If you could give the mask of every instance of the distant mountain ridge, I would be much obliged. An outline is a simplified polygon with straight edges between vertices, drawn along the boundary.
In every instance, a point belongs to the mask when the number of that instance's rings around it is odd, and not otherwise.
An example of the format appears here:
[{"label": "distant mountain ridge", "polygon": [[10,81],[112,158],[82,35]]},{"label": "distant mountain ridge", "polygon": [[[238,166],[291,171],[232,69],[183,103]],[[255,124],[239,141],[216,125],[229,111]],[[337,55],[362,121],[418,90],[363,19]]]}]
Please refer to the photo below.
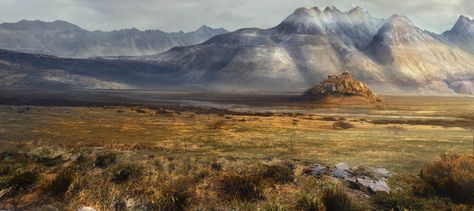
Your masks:
[{"label": "distant mountain ridge", "polygon": [[157,63],[163,69],[182,73],[190,82],[211,84],[215,89],[233,89],[242,88],[252,90],[289,90],[302,89],[325,79],[326,75],[336,75],[346,71],[372,86],[378,91],[387,91],[406,92],[420,89],[424,92],[451,92],[469,89],[465,88],[458,89],[452,84],[459,81],[470,81],[474,79],[474,56],[435,35],[416,26],[406,17],[397,14],[385,20],[374,17],[359,6],[344,13],[332,6],[322,9],[315,8],[299,8],[279,25],[269,29],[248,28],[217,36],[202,44],[175,48],[159,55],[142,57],[143,60]]},{"label": "distant mountain ridge", "polygon": [[452,43],[456,45],[458,47],[466,51],[474,54],[474,19],[464,16],[461,15],[458,20],[455,24],[452,29],[442,34],[442,38],[446,39],[447,41]]},{"label": "distant mountain ridge", "polygon": [[[376,18],[365,10],[359,7],[343,12],[334,7],[321,8],[299,8],[278,25],[269,29],[248,28],[217,35],[200,44],[174,47],[168,51],[158,54],[125,58],[103,59],[78,59],[44,58],[39,55],[16,54],[12,52],[3,52],[0,57],[0,76],[0,86],[11,87],[34,86],[48,87],[52,82],[55,86],[92,88],[103,87],[116,87],[140,89],[159,89],[165,87],[171,87],[230,92],[290,92],[303,91],[309,87],[326,79],[328,75],[339,75],[346,71],[372,88],[374,92],[391,93],[451,94],[455,93],[474,94],[474,55],[463,43],[469,42],[469,37],[474,34],[470,28],[473,21],[462,16],[452,31],[439,36],[414,25],[406,16],[394,15],[385,19]],[[140,31],[131,29],[126,32],[140,37],[135,42],[149,43],[141,35]],[[80,79],[81,83],[76,83],[72,78],[85,77]],[[74,26],[69,26],[74,32]]]},{"label": "distant mountain ridge", "polygon": [[108,32],[100,31],[88,31],[83,29],[76,25],[63,21],[46,22],[37,20],[33,21],[22,20],[16,23],[6,23],[0,24],[0,48],[8,50],[30,53],[35,53],[51,55],[62,57],[84,58],[91,57],[124,56],[139,56],[155,54],[163,52],[177,46],[197,44],[217,35],[228,32],[222,28],[214,29],[204,25],[195,31],[191,32],[180,32],[168,33],[158,30],[151,30],[141,31],[134,28],[130,29],[117,30]]}]

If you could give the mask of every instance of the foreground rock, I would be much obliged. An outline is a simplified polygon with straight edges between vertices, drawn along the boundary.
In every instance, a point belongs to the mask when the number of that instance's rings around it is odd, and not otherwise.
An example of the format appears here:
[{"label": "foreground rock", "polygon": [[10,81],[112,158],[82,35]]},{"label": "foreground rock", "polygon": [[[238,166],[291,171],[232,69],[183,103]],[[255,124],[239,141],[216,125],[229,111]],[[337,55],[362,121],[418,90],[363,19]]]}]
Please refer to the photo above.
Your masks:
[{"label": "foreground rock", "polygon": [[327,79],[316,85],[307,91],[303,95],[304,100],[319,100],[324,101],[337,99],[354,100],[358,100],[365,101],[370,103],[381,102],[381,99],[371,91],[367,85],[361,81],[355,80],[349,72],[344,72],[341,76],[333,75],[329,75]]},{"label": "foreground rock", "polygon": [[94,208],[85,206],[80,206],[78,209],[78,211],[98,211]]},{"label": "foreground rock", "polygon": [[391,172],[384,168],[369,168],[361,170],[362,169],[353,169],[348,165],[344,163],[339,163],[332,168],[323,166],[316,164],[310,166],[304,170],[304,174],[319,177],[325,176],[329,176],[337,179],[348,184],[349,187],[360,190],[366,193],[385,192],[390,192],[390,188],[386,182],[386,180],[392,176]]}]

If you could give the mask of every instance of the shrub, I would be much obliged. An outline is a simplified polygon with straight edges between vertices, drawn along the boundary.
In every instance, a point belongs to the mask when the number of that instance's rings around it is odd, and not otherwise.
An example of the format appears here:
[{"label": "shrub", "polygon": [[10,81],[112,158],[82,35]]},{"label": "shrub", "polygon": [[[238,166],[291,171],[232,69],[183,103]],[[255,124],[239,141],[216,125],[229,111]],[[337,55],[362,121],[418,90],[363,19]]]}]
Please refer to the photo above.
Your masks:
[{"label": "shrub", "polygon": [[[74,162],[74,167],[78,170],[85,170],[91,168],[95,165],[97,165],[92,158],[93,157],[82,155],[84,154],[80,154]],[[98,164],[101,165],[102,165],[102,163]],[[103,162],[102,160],[101,162]]]},{"label": "shrub", "polygon": [[149,207],[153,210],[185,210],[188,204],[189,199],[192,195],[190,188],[190,181],[183,179],[178,180],[165,183],[160,186],[158,194],[154,196],[151,200]]},{"label": "shrub", "polygon": [[0,165],[0,176],[3,176],[11,174],[13,172],[13,168],[12,165]]},{"label": "shrub", "polygon": [[302,192],[304,193],[299,193],[297,196],[296,207],[298,210],[307,211],[321,211],[325,210],[325,207],[320,197],[313,193],[308,193]]},{"label": "shrub", "polygon": [[220,171],[222,170],[222,166],[221,163],[215,162],[210,163],[209,165],[211,168],[212,169],[216,171]]},{"label": "shrub", "polygon": [[120,183],[124,183],[131,179],[135,179],[141,176],[142,175],[144,170],[142,166],[135,164],[128,163],[126,164],[122,164],[117,166],[113,169],[112,170],[112,178],[111,180],[115,183],[119,184]]},{"label": "shrub", "polygon": [[18,174],[16,174],[8,180],[7,184],[8,186],[13,188],[16,190],[22,189],[34,184],[39,180],[39,173],[36,171],[26,171]]},{"label": "shrub", "polygon": [[322,200],[326,208],[326,210],[337,211],[350,211],[361,210],[344,191],[341,187],[337,187],[335,188],[331,188],[324,191],[323,195]]},{"label": "shrub", "polygon": [[216,182],[218,190],[221,197],[231,200],[235,199],[239,200],[248,201],[263,199],[263,194],[261,180],[253,175],[249,174],[242,174],[231,173],[221,176]]},{"label": "shrub", "polygon": [[104,153],[106,154],[98,155],[95,162],[95,166],[101,168],[106,168],[113,164],[115,164],[117,160],[117,155],[113,153]]},{"label": "shrub", "polygon": [[264,165],[257,169],[256,176],[262,178],[260,179],[268,180],[274,183],[286,183],[294,181],[294,176],[293,169],[288,166],[280,165]]},{"label": "shrub", "polygon": [[57,166],[58,165],[62,162],[63,162],[62,155],[59,155],[54,157],[42,156],[35,156],[34,159],[36,162],[42,165],[49,167]]},{"label": "shrub", "polygon": [[438,194],[445,195],[458,202],[466,202],[474,203],[474,157],[454,155],[442,155],[441,160],[432,162],[432,163],[426,165],[421,171],[420,176],[424,181],[432,186]]},{"label": "shrub", "polygon": [[68,191],[69,188],[74,179],[74,172],[70,169],[62,169],[48,187],[49,190],[54,196],[61,195]]},{"label": "shrub", "polygon": [[334,130],[335,129],[347,129],[354,128],[354,125],[348,122],[340,121],[336,121],[338,122],[334,122],[332,126]]}]

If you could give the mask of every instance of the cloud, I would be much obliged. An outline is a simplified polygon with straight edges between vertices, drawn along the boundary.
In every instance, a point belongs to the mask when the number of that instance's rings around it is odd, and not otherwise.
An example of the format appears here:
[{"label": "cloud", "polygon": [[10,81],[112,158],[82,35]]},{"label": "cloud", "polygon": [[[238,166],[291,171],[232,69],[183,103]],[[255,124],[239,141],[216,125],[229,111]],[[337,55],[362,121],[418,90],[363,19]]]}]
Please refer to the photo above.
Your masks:
[{"label": "cloud", "polygon": [[325,7],[333,4],[343,10],[349,9],[355,5],[362,6],[378,17],[388,17],[395,13],[406,15],[416,24],[430,31],[441,32],[450,28],[460,14],[474,16],[474,1],[470,0],[399,0],[395,1],[387,0],[260,0],[234,0],[230,1],[220,0],[139,0],[132,1],[127,0],[3,0],[0,3],[0,22],[13,22],[23,19],[39,19],[49,21],[59,19],[69,21],[90,30],[109,30],[135,27],[141,29],[161,29],[166,31],[193,30],[204,24],[216,27],[223,27],[233,30],[246,27],[270,28],[278,24],[298,7],[310,7],[314,6]]}]

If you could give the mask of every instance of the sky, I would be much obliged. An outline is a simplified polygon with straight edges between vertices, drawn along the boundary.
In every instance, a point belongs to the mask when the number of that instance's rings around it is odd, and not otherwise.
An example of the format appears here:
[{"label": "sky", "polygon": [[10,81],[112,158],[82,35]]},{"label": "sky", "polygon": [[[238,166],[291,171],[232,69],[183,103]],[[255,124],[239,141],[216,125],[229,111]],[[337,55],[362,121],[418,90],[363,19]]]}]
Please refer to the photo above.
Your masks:
[{"label": "sky", "polygon": [[356,6],[361,6],[377,17],[384,18],[396,13],[409,17],[416,25],[433,32],[440,33],[449,29],[461,14],[470,17],[474,17],[474,0],[0,0],[0,22],[16,22],[23,19],[51,21],[56,20],[64,20],[78,25],[89,30],[103,30],[108,31],[116,29],[130,28],[134,27],[142,30],[149,29],[158,29],[169,32],[176,31],[192,31],[204,24],[213,27],[221,27],[231,30],[250,27],[267,28],[275,26],[288,16],[296,9],[300,7],[312,7],[317,6],[321,8],[333,5],[344,11]]}]

